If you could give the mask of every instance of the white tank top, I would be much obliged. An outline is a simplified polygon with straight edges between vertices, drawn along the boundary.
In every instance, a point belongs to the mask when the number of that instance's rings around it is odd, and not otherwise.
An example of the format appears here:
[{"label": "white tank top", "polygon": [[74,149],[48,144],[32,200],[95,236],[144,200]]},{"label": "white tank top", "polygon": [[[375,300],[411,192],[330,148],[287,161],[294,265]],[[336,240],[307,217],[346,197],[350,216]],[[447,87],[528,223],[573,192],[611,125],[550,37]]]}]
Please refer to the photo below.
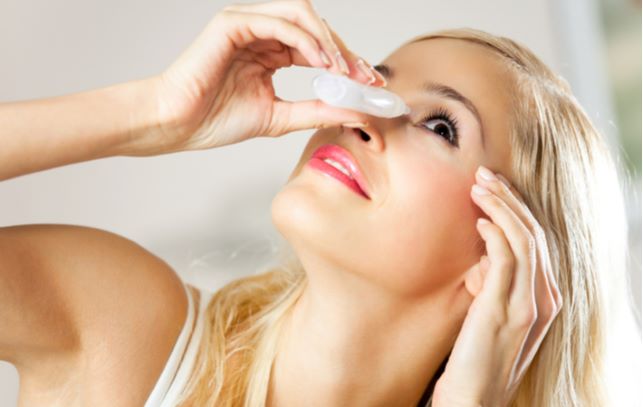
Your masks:
[{"label": "white tank top", "polygon": [[146,402],[144,407],[173,407],[177,405],[178,397],[185,386],[193,369],[202,334],[204,313],[206,307],[214,293],[199,289],[200,297],[197,304],[191,290],[184,284],[188,299],[188,311],[186,320],[171,353],[161,374]]}]

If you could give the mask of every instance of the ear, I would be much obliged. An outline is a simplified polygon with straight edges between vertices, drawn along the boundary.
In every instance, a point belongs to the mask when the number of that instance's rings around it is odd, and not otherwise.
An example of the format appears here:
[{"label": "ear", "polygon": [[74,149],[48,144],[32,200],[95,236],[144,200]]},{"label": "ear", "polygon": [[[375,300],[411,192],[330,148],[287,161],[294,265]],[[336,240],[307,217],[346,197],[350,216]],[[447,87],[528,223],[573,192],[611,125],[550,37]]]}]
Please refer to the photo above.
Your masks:
[{"label": "ear", "polygon": [[487,268],[483,266],[487,265],[485,263],[486,256],[482,256],[479,262],[472,266],[465,274],[465,286],[468,292],[474,297],[476,297],[482,289]]}]

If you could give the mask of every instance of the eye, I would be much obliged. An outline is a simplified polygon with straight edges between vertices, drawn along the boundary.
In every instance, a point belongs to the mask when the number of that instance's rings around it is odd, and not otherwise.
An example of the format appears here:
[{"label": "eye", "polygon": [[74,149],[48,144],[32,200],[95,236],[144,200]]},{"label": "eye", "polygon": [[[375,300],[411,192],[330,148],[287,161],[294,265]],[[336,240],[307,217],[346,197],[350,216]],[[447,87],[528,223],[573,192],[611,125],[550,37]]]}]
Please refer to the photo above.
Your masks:
[{"label": "eye", "polygon": [[427,124],[423,127],[434,133],[435,133],[444,138],[453,146],[458,147],[458,125],[456,119],[447,111],[443,109],[439,109],[425,116],[420,122],[422,124]]}]

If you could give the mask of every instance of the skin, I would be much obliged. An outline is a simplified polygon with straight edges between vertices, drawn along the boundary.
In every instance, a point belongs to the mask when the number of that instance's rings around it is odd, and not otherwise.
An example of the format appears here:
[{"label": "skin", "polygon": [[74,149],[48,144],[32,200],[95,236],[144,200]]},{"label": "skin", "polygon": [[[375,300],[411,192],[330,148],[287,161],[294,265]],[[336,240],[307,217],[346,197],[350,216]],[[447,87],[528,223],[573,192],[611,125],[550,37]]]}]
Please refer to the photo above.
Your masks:
[{"label": "skin", "polygon": [[[6,160],[1,160],[0,179],[67,164],[114,155],[142,156],[222,146],[261,136],[276,137],[302,128],[325,128],[313,136],[287,184],[272,202],[273,221],[295,248],[309,276],[309,285],[285,322],[269,389],[269,405],[326,405],[377,406],[414,405],[448,351],[450,356],[433,392],[434,407],[505,406],[562,305],[552,272],[543,232],[515,188],[492,177],[484,180],[480,164],[509,176],[508,126],[510,76],[487,49],[458,40],[431,40],[404,46],[384,61],[398,74],[388,83],[374,72],[360,70],[360,58],[349,50],[306,0],[284,0],[250,5],[234,5],[217,14],[189,49],[161,76],[74,95],[40,101],[4,104],[0,109]],[[181,281],[163,261],[124,238],[98,230],[60,225],[24,225],[0,229],[2,278],[11,282],[3,298],[5,336],[0,338],[0,357],[16,364],[21,376],[21,404],[141,405],[156,381],[184,321],[187,303]],[[290,65],[325,67],[337,74],[343,64],[322,62],[321,51],[333,56],[339,48],[345,57],[348,76],[373,86],[388,86],[414,108],[413,115],[388,121],[315,101],[287,102],[276,97],[270,78],[276,70]],[[352,151],[367,178],[371,200],[362,199],[340,183],[304,166],[314,149],[331,141]],[[426,79],[450,85],[473,101],[483,120],[480,128],[464,108],[452,101],[420,95],[417,88]],[[449,111],[460,125],[460,148],[452,148],[433,124],[420,123],[421,109],[438,106]],[[122,335],[133,330],[149,333],[125,342]],[[486,188],[487,195],[475,195],[471,186]],[[113,315],[123,315],[123,324],[115,328]],[[483,214],[492,220],[485,225],[474,220]],[[38,302],[20,292],[38,292]],[[363,132],[351,129],[366,121]],[[50,372],[71,372],[68,378]],[[139,313],[120,312],[114,306]],[[113,301],[116,291],[124,300]]]},{"label": "skin", "polygon": [[[509,107],[508,74],[501,61],[484,47],[460,40],[434,39],[404,45],[383,61],[395,71],[386,88],[401,96],[412,109],[411,115],[390,119],[365,116],[369,141],[362,140],[358,129],[335,127],[320,130],[312,136],[290,178],[271,203],[274,224],[295,249],[309,277],[309,285],[287,321],[272,377],[270,404],[281,406],[309,405],[394,406],[413,406],[453,345],[474,295],[466,288],[467,273],[486,251],[475,221],[485,214],[470,196],[477,168],[482,165],[509,178]],[[370,200],[364,199],[339,182],[305,165],[316,148],[329,142],[350,150],[368,181]],[[459,123],[459,149],[452,146],[440,134],[430,131],[443,120],[419,121],[435,108],[445,108]],[[424,81],[440,82],[457,90],[475,104],[483,123],[481,128],[472,113],[458,102],[420,91]]]}]

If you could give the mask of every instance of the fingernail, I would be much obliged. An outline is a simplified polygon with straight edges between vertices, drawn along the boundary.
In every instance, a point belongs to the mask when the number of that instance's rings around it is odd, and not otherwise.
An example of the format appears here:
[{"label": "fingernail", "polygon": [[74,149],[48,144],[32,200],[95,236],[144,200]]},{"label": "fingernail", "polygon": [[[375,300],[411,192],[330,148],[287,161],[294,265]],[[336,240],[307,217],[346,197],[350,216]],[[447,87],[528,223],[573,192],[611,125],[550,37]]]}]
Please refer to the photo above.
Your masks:
[{"label": "fingernail", "polygon": [[350,71],[347,63],[340,51],[337,51],[335,57],[339,65],[341,70],[344,74],[349,75]]},{"label": "fingernail", "polygon": [[490,170],[483,166],[479,166],[479,173],[482,178],[488,181],[492,181],[497,180],[496,176]]},{"label": "fingernail", "polygon": [[367,125],[367,123],[361,122],[352,122],[348,123],[344,123],[343,126],[348,127],[355,128],[359,128],[366,127]]},{"label": "fingernail", "polygon": [[363,59],[360,58],[357,62],[356,64],[362,73],[368,77],[369,79],[368,85],[370,85],[376,81],[377,80],[371,69],[367,66]]},{"label": "fingernail", "polygon": [[478,195],[489,195],[490,193],[487,189],[479,185],[475,184],[474,184],[472,188],[473,192]]},{"label": "fingernail", "polygon": [[510,183],[505,177],[498,173],[498,174],[495,175],[509,188],[511,187],[511,185]]},{"label": "fingernail", "polygon": [[320,54],[321,58],[323,62],[327,67],[331,65],[331,62],[329,58],[326,53],[322,50],[321,49]]}]

